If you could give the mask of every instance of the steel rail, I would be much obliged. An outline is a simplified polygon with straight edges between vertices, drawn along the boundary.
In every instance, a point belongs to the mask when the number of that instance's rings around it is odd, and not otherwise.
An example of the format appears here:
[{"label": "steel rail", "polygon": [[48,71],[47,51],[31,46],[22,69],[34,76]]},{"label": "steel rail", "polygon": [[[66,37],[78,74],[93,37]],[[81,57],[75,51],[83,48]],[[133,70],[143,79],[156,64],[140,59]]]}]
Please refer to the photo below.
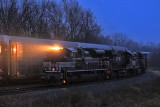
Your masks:
[{"label": "steel rail", "polygon": [[0,90],[0,96],[10,95],[19,94],[38,91],[43,91],[53,89],[65,88],[74,87],[89,85],[92,85],[102,83],[116,81],[118,81],[132,78],[137,77],[144,74],[145,73],[141,73],[133,76],[129,76],[121,78],[117,78],[108,80],[103,80],[91,82],[87,82],[74,84],[68,85],[57,86],[56,84],[52,85],[54,84],[50,85],[43,85],[34,87],[24,88],[7,89]]}]

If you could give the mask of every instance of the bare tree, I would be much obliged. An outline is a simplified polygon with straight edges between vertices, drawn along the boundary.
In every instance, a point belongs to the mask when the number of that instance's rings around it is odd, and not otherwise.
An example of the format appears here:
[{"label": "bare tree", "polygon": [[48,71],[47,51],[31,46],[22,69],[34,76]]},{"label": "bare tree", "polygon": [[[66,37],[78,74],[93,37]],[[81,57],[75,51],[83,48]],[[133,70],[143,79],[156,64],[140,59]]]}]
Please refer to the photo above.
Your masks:
[{"label": "bare tree", "polygon": [[67,40],[72,41],[89,42],[100,43],[100,38],[102,37],[101,30],[100,26],[98,25],[92,12],[88,9],[83,9],[76,0],[62,0],[62,2],[56,3],[58,2],[47,0],[38,0],[40,1],[32,0],[0,0],[0,32],[1,34],[12,35],[43,38],[49,38],[53,37],[53,39]]},{"label": "bare tree", "polygon": [[45,13],[47,5],[48,2],[43,1],[39,3],[35,2],[37,1],[31,0],[22,0],[22,2],[19,13],[19,17],[21,29],[22,34],[26,35],[24,36],[40,37],[46,33],[47,35],[49,34],[47,30],[47,21],[45,19]]},{"label": "bare tree", "polygon": [[92,42],[90,41],[96,42],[99,37],[101,34],[101,30],[100,26],[98,26],[95,20],[95,17],[91,11],[92,10],[86,9],[88,10],[83,10],[83,14],[81,15],[82,17],[82,26],[83,24],[82,28],[82,32],[84,36],[84,42]]},{"label": "bare tree", "polygon": [[103,44],[108,45],[112,45],[112,43],[113,45],[112,40],[110,35],[101,35],[100,39],[99,37],[100,40],[99,41]]},{"label": "bare tree", "polygon": [[65,18],[64,17],[64,13],[63,9],[61,5],[54,2],[51,2],[48,7],[47,9],[48,13],[49,21],[50,32],[53,36],[54,40],[55,39],[65,40],[66,39],[65,36],[66,32],[66,28],[64,22]]},{"label": "bare tree", "polygon": [[79,5],[77,1],[73,0],[61,0],[63,1],[63,5],[65,13],[65,25],[67,29],[68,32],[67,39],[73,41],[89,42],[93,42],[96,43],[98,38],[99,38],[100,35],[101,37],[101,30],[100,25],[99,27],[95,20],[95,17],[92,12],[88,9],[84,9]]},{"label": "bare tree", "polygon": [[38,37],[47,38],[51,38],[51,34],[49,30],[49,20],[51,19],[48,18],[47,9],[50,3],[50,2],[46,0],[42,0],[42,2],[38,4],[41,5],[39,7],[39,11],[38,15],[36,19],[38,19],[36,22],[36,32]]},{"label": "bare tree", "polygon": [[11,34],[15,34],[16,33],[15,28],[17,28],[16,24],[17,22],[18,9],[17,8],[17,1],[15,0],[0,0],[0,22],[1,32],[4,32],[2,33],[7,35]]},{"label": "bare tree", "polygon": [[73,41],[77,41],[77,37],[79,37],[79,34],[80,36],[82,26],[81,15],[83,11],[81,7],[79,5],[77,1],[71,0],[63,0],[63,4],[65,13],[65,25],[68,31],[67,39]]}]

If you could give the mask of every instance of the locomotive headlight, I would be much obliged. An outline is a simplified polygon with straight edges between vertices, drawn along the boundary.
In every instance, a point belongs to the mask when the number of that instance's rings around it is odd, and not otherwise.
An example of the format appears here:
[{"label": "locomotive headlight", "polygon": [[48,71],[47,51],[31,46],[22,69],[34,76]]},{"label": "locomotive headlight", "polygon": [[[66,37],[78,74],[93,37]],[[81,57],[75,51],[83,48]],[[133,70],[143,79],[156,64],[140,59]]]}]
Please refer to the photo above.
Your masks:
[{"label": "locomotive headlight", "polygon": [[57,70],[53,67],[52,70],[53,71]]},{"label": "locomotive headlight", "polygon": [[66,84],[66,80],[63,80],[63,84]]},{"label": "locomotive headlight", "polygon": [[17,76],[20,76],[20,72],[17,72]]},{"label": "locomotive headlight", "polygon": [[56,50],[57,51],[61,49],[62,49],[64,48],[59,46],[55,46],[51,48],[53,49],[51,50]]}]

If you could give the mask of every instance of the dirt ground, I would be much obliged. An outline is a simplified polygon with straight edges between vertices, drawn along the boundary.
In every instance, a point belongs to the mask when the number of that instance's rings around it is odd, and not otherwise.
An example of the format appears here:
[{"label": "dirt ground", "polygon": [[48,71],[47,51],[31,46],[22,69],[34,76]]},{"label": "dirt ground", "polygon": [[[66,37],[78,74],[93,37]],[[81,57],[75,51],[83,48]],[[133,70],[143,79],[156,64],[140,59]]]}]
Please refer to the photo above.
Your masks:
[{"label": "dirt ground", "polygon": [[158,70],[148,70],[145,74],[140,76],[129,79],[117,81],[102,83],[73,87],[67,88],[63,88],[50,90],[35,92],[26,93],[22,94],[6,96],[1,96],[0,99],[0,107],[109,107],[141,107],[160,107],[160,71]]}]

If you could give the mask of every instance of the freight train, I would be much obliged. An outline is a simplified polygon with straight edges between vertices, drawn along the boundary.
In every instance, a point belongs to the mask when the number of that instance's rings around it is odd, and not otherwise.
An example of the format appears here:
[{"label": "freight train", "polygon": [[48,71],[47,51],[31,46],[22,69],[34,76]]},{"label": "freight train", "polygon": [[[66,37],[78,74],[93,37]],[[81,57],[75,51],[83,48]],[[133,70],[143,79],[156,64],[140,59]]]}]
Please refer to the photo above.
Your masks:
[{"label": "freight train", "polygon": [[133,52],[124,47],[95,44],[75,42],[62,41],[54,40],[42,39],[22,37],[9,36],[5,35],[0,35],[0,81],[13,80],[27,79],[34,78],[41,78],[46,81],[51,82],[57,82],[65,84],[66,83],[71,83],[77,81],[91,81],[96,79],[101,80],[116,78],[135,75],[144,72],[147,66],[147,55],[143,53],[139,52]]},{"label": "freight train", "polygon": [[48,82],[52,81],[53,82],[64,83],[62,84],[86,81],[103,80],[115,78],[119,78],[123,77],[136,75],[142,73],[144,73],[147,66],[147,58],[146,54],[139,52],[132,52],[128,50],[128,49],[124,47],[114,46],[110,46],[97,44],[83,43],[79,43],[77,42],[74,48],[68,47],[63,47],[59,45],[60,46],[57,45],[53,46],[52,50],[49,52],[44,60],[43,65],[44,68],[43,79],[47,80]]}]

